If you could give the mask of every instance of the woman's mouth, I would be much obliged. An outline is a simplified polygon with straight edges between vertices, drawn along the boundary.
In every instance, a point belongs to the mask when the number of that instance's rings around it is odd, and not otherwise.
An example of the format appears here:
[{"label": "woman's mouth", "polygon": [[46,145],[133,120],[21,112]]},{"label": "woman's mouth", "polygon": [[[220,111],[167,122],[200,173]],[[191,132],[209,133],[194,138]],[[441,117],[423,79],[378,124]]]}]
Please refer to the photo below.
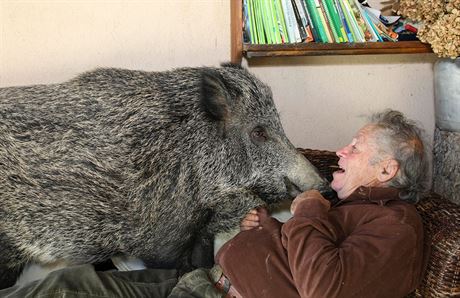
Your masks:
[{"label": "woman's mouth", "polygon": [[332,168],[337,169],[333,172],[341,173],[344,173],[345,171],[345,169],[344,169],[338,165],[333,165],[335,166],[329,166]]}]

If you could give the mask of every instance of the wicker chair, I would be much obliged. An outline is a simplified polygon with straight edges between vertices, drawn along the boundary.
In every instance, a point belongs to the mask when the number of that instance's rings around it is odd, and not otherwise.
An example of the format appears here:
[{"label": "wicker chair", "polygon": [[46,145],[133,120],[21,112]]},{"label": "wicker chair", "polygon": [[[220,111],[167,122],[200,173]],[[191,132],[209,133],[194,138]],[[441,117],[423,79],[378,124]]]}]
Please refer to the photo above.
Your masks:
[{"label": "wicker chair", "polygon": [[[411,293],[408,297],[460,297],[460,206],[453,203],[435,193],[431,193],[430,195],[416,206],[422,218],[424,225],[426,240],[432,249],[424,279],[415,292]],[[331,180],[333,170],[332,166],[337,164],[338,159],[334,152],[318,150],[304,149],[298,149],[304,156],[312,162],[327,179]]]}]

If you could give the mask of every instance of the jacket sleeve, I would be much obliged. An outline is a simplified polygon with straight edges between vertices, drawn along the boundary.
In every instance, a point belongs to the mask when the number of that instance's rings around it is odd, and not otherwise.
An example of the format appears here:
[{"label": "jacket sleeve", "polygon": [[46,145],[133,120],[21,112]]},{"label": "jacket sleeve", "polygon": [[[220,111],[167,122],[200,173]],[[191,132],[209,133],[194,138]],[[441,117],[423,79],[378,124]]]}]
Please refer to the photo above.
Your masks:
[{"label": "jacket sleeve", "polygon": [[[319,198],[305,201],[298,206],[293,217],[282,226],[282,243],[287,251],[289,264],[296,288],[302,297],[381,297],[375,293],[378,289],[387,290],[386,297],[396,297],[405,295],[398,292],[403,288],[396,283],[405,282],[399,278],[413,278],[406,276],[414,262],[415,234],[411,227],[391,218],[381,217],[376,217],[359,225],[347,236],[343,239],[339,239],[337,223],[333,224],[337,219],[329,216],[329,209]],[[403,272],[394,273],[395,269]],[[394,283],[394,293],[391,288]]]}]

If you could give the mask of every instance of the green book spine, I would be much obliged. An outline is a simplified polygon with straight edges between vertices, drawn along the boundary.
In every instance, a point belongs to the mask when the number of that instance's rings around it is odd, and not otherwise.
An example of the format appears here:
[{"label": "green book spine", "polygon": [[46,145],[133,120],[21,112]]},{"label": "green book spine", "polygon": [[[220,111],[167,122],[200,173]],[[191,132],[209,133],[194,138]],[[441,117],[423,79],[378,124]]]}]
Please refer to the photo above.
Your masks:
[{"label": "green book spine", "polygon": [[322,0],[322,4],[324,8],[325,13],[325,17],[326,17],[330,26],[333,37],[333,41],[338,43],[343,41],[339,38],[337,27],[336,29],[336,27],[333,21],[333,19],[326,2],[325,0]]},{"label": "green book spine", "polygon": [[272,0],[268,0],[269,8],[271,17],[271,21],[272,31],[274,36],[274,40],[276,44],[278,44],[282,43],[282,41],[281,37],[278,23],[278,19],[276,9],[273,1]]},{"label": "green book spine", "polygon": [[257,36],[254,19],[253,6],[253,1],[251,0],[247,0],[246,7],[248,11],[247,12],[248,18],[249,16],[250,29],[251,39],[251,43],[256,44],[258,43]]},{"label": "green book spine", "polygon": [[335,6],[338,13],[340,17],[342,27],[345,33],[346,38],[347,42],[353,42],[353,37],[348,24],[346,20],[345,15],[343,11],[340,3],[338,3],[342,0],[333,0]]},{"label": "green book spine", "polygon": [[259,0],[261,10],[262,14],[262,20],[263,28],[265,33],[267,44],[274,44],[275,41],[270,22],[271,22],[271,18],[269,9],[268,8],[267,1],[265,0]]},{"label": "green book spine", "polygon": [[282,7],[280,0],[274,0],[275,8],[277,14],[278,24],[283,44],[284,43],[289,43],[289,41],[286,24]]},{"label": "green book spine", "polygon": [[319,38],[321,42],[327,42],[328,40],[326,33],[319,16],[317,10],[315,2],[315,0],[305,0],[306,6],[307,4],[308,13],[309,13],[315,28],[316,28]]},{"label": "green book spine", "polygon": [[266,44],[267,42],[264,31],[263,25],[262,10],[261,12],[260,1],[262,0],[254,0],[255,7],[255,11],[257,18],[256,17],[258,35],[259,37],[259,43],[262,44]]},{"label": "green book spine", "polygon": [[259,34],[258,29],[259,31],[258,24],[256,5],[256,0],[251,0],[251,3],[250,1],[253,17],[254,23],[255,35],[256,35],[255,39],[255,43],[258,44],[260,43]]},{"label": "green book spine", "polygon": [[306,2],[307,1],[301,0],[303,4],[307,19],[308,19],[309,26],[311,30],[313,37],[313,41],[317,42],[320,41],[319,32],[318,34],[316,27],[315,29],[315,25],[313,22],[308,10]]},{"label": "green book spine", "polygon": [[264,30],[265,30],[267,38],[269,44],[273,44],[276,42],[274,34],[272,29],[272,25],[271,23],[272,19],[269,7],[269,5],[266,0],[262,0],[261,3],[262,3],[263,17]]},{"label": "green book spine", "polygon": [[332,0],[325,0],[327,9],[328,10],[332,20],[333,25],[338,37],[340,43],[341,42],[345,42],[345,39],[343,35],[341,23],[340,18],[334,4],[333,4]]},{"label": "green book spine", "polygon": [[320,18],[321,22],[326,34],[328,43],[332,43],[334,42],[334,38],[327,20],[326,17],[325,13],[324,8],[321,3],[320,0],[315,0],[317,7],[318,14]]},{"label": "green book spine", "polygon": [[336,3],[341,0],[331,0],[334,10],[337,14],[339,22],[341,32],[345,42],[351,42],[349,34],[352,35],[347,30],[343,13],[341,9],[340,4]]}]

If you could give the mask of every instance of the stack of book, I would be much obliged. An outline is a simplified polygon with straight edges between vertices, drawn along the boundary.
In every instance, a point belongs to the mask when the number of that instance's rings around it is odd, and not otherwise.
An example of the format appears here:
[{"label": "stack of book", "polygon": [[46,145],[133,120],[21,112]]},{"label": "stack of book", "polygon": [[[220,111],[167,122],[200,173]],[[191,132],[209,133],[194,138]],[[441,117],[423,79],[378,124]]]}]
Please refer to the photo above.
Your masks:
[{"label": "stack of book", "polygon": [[243,0],[244,42],[254,44],[280,44],[284,43],[317,42],[327,43],[397,41],[398,35],[382,22],[379,11],[363,5],[357,0]]}]

